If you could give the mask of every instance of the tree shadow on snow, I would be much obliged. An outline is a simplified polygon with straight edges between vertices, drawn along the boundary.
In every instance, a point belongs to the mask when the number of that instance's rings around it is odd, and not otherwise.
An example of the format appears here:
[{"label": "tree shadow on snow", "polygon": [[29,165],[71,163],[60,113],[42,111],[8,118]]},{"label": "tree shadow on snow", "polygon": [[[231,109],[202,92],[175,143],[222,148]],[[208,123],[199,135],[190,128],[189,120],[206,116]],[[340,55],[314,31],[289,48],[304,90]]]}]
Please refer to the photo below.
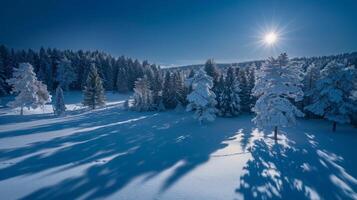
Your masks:
[{"label": "tree shadow on snow", "polygon": [[[0,181],[24,175],[30,175],[53,169],[52,174],[72,169],[87,164],[91,164],[89,168],[75,176],[45,187],[27,195],[22,199],[75,199],[81,197],[87,199],[105,197],[119,191],[135,178],[145,175],[147,180],[182,162],[167,179],[162,186],[162,191],[166,190],[189,172],[207,161],[212,153],[227,146],[224,141],[231,140],[237,133],[238,129],[236,119],[228,119],[232,125],[226,126],[215,123],[200,126],[190,115],[170,112],[160,113],[140,113],[123,111],[115,107],[110,109],[105,109],[92,113],[87,113],[78,118],[30,128],[20,134],[34,134],[57,130],[72,131],[69,135],[55,137],[50,140],[33,143],[23,147],[0,150],[0,160],[19,159],[11,165],[0,169]],[[3,133],[8,137],[14,133]]]},{"label": "tree shadow on snow", "polygon": [[[344,160],[342,156],[338,156],[329,152],[336,152],[337,148],[346,148],[342,145],[354,145],[341,133],[333,133],[341,135],[329,138],[329,133],[317,136],[312,132],[319,131],[324,127],[318,127],[313,130],[313,125],[301,128],[287,129],[286,133],[280,133],[280,137],[277,143],[271,138],[265,134],[262,138],[257,139],[253,142],[251,150],[252,158],[248,161],[243,169],[244,173],[241,175],[239,185],[235,192],[245,197],[243,199],[357,199],[357,181],[351,173],[357,173],[354,169],[355,165]],[[343,166],[351,170],[348,173]],[[298,132],[290,135],[288,134],[294,131]],[[348,155],[340,151],[341,155]],[[272,131],[262,130],[267,133]],[[331,147],[336,148],[332,151]]]}]

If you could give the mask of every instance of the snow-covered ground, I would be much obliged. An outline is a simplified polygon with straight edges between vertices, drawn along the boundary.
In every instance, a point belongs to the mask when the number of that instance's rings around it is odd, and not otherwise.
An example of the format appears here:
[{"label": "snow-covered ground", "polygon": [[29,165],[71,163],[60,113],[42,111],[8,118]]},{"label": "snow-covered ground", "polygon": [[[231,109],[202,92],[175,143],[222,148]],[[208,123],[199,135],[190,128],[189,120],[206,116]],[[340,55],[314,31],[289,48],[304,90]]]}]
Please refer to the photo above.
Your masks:
[{"label": "snow-covered ground", "polygon": [[[122,110],[122,104],[129,96],[107,93],[108,105],[91,112],[79,105],[82,98],[81,93],[71,93],[64,96],[69,110],[67,116],[59,118],[53,116],[50,105],[42,109],[26,111],[24,116],[19,116],[17,111],[2,107],[0,111],[0,189],[1,199],[89,199],[98,198],[121,199],[268,199],[357,199],[357,129],[347,125],[339,126],[336,133],[331,133],[331,123],[321,120],[300,120],[297,127],[283,129],[279,136],[278,144],[271,139],[270,131],[259,130],[252,124],[250,115],[245,115],[234,118],[218,118],[215,122],[202,125],[192,119],[192,114],[178,111],[160,112],[145,112],[141,113]],[[6,103],[6,97],[1,103]]]}]

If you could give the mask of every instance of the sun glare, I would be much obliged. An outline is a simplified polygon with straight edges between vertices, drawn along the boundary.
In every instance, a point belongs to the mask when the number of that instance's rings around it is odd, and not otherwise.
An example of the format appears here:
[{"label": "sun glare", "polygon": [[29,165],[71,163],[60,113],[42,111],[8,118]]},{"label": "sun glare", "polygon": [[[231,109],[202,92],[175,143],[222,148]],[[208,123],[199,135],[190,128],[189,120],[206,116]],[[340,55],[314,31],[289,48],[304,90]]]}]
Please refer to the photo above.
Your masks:
[{"label": "sun glare", "polygon": [[272,32],[271,32],[267,34],[266,34],[264,38],[265,43],[271,45],[275,43],[276,43],[276,42],[278,38],[276,33]]}]

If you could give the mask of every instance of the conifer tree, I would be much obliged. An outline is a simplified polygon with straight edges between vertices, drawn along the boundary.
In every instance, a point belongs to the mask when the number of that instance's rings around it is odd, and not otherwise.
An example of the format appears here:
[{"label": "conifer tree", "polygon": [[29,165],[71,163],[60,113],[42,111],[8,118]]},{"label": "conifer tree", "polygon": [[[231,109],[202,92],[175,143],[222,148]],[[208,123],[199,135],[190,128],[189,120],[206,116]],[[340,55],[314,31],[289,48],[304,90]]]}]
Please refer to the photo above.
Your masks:
[{"label": "conifer tree", "polygon": [[215,92],[217,104],[216,103],[217,114],[220,116],[224,116],[224,113],[221,112],[224,111],[220,109],[223,107],[223,98],[224,94],[225,80],[223,74],[218,78],[218,80],[216,84],[216,92]]},{"label": "conifer tree", "polygon": [[128,84],[128,80],[127,75],[124,68],[119,68],[117,76],[117,82],[116,84],[118,92],[123,93],[125,93],[129,91]]},{"label": "conifer tree", "polygon": [[7,87],[5,74],[4,69],[4,64],[3,66],[1,59],[0,62],[0,96],[2,96],[6,94],[7,94],[7,89],[6,89]]},{"label": "conifer tree", "polygon": [[[304,76],[303,83],[303,90],[304,94],[303,107],[307,106],[313,103],[313,94],[315,90],[316,86],[316,83],[319,78],[320,74],[320,66],[314,63],[311,63],[307,68]],[[308,117],[311,115],[311,114],[312,113],[305,109],[305,111]]]},{"label": "conifer tree", "polygon": [[296,121],[296,116],[300,117],[304,114],[294,106],[289,100],[298,101],[302,100],[303,94],[300,83],[301,79],[301,70],[293,65],[291,67],[287,56],[285,53],[280,55],[277,59],[271,58],[259,69],[253,94],[258,98],[253,110],[256,114],[256,117],[252,120],[260,127],[274,127],[274,137],[276,141],[277,139],[278,128],[287,126],[294,125]]},{"label": "conifer tree", "polygon": [[251,93],[250,88],[247,78],[248,80],[248,75],[246,74],[250,71],[244,69],[240,69],[239,71],[238,69],[238,78],[240,85],[241,90],[240,90],[239,94],[241,102],[241,108],[242,112],[248,112],[250,111],[251,97],[250,99]]},{"label": "conifer tree", "polygon": [[196,119],[201,123],[205,120],[210,121],[214,121],[216,116],[217,111],[215,107],[216,103],[217,103],[215,99],[216,97],[212,90],[213,82],[211,77],[207,75],[204,70],[200,69],[194,76],[186,81],[187,84],[192,86],[193,91],[187,96],[188,103],[186,110],[195,112],[194,117]]},{"label": "conifer tree", "polygon": [[61,87],[62,88],[67,91],[69,90],[69,86],[72,82],[76,80],[76,75],[71,63],[72,62],[65,58],[60,61],[57,71],[57,74],[56,79],[59,83]]},{"label": "conifer tree", "polygon": [[88,74],[86,83],[84,87],[83,94],[84,92],[84,99],[83,103],[85,106],[89,106],[91,109],[95,109],[98,105],[99,106],[105,105],[105,96],[102,81],[94,64],[90,65],[90,70]]},{"label": "conifer tree", "polygon": [[152,92],[150,89],[150,84],[146,75],[142,78],[137,78],[139,79],[135,82],[134,93],[134,99],[133,108],[134,110],[142,112],[143,111],[150,111],[154,109],[153,103],[153,99]]},{"label": "conifer tree", "polygon": [[240,112],[240,99],[239,94],[240,90],[239,83],[235,75],[234,70],[231,66],[227,71],[226,78],[225,78],[222,90],[223,91],[221,95],[220,96],[220,100],[221,104],[219,109],[221,116],[231,117],[234,116],[238,115]]},{"label": "conifer tree", "polygon": [[55,98],[53,102],[54,104],[53,103],[54,114],[58,116],[64,115],[66,110],[66,107],[64,102],[64,98],[63,91],[60,85],[58,85],[56,89],[56,93]]},{"label": "conifer tree", "polygon": [[186,98],[184,82],[183,78],[180,72],[178,71],[176,71],[171,78],[173,80],[171,80],[173,88],[174,94],[175,107],[180,106],[182,106],[186,104]]},{"label": "conifer tree", "polygon": [[7,80],[7,82],[12,88],[12,92],[17,94],[14,101],[8,103],[9,106],[14,108],[19,107],[21,108],[20,114],[23,115],[23,108],[25,107],[29,109],[31,108],[35,109],[35,108],[43,106],[47,103],[51,102],[51,97],[48,92],[46,85],[42,84],[42,82],[37,80],[35,73],[34,73],[32,65],[28,63],[21,63],[18,69],[14,69],[13,78]]},{"label": "conifer tree", "polygon": [[304,108],[333,122],[333,126],[332,130],[336,131],[337,123],[346,123],[350,122],[350,116],[355,108],[350,98],[351,96],[351,91],[353,91],[353,81],[354,71],[352,67],[346,67],[346,65],[333,60],[326,66],[324,68],[321,72],[319,80],[316,82],[316,86],[310,94],[308,95],[312,97],[313,103]]},{"label": "conifer tree", "polygon": [[219,78],[219,74],[216,64],[213,59],[208,59],[205,64],[205,65],[204,69],[207,75],[211,77],[212,77],[213,81],[213,87],[215,87],[215,85]]},{"label": "conifer tree", "polygon": [[170,72],[168,70],[165,75],[165,77],[163,89],[163,103],[166,109],[171,109],[175,108],[176,104],[175,102],[176,102],[174,98],[175,97],[174,93],[175,93],[173,84],[172,80],[172,76]]}]

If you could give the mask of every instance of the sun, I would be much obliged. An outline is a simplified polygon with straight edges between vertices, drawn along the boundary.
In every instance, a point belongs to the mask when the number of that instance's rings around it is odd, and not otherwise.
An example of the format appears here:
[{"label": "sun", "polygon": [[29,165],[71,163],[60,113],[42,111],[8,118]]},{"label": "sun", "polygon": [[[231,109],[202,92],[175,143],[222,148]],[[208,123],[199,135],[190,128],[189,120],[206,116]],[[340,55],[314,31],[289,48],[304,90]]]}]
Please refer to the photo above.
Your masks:
[{"label": "sun", "polygon": [[278,37],[276,33],[274,32],[269,32],[271,33],[267,33],[264,37],[264,42],[269,45],[272,45],[277,42]]}]

